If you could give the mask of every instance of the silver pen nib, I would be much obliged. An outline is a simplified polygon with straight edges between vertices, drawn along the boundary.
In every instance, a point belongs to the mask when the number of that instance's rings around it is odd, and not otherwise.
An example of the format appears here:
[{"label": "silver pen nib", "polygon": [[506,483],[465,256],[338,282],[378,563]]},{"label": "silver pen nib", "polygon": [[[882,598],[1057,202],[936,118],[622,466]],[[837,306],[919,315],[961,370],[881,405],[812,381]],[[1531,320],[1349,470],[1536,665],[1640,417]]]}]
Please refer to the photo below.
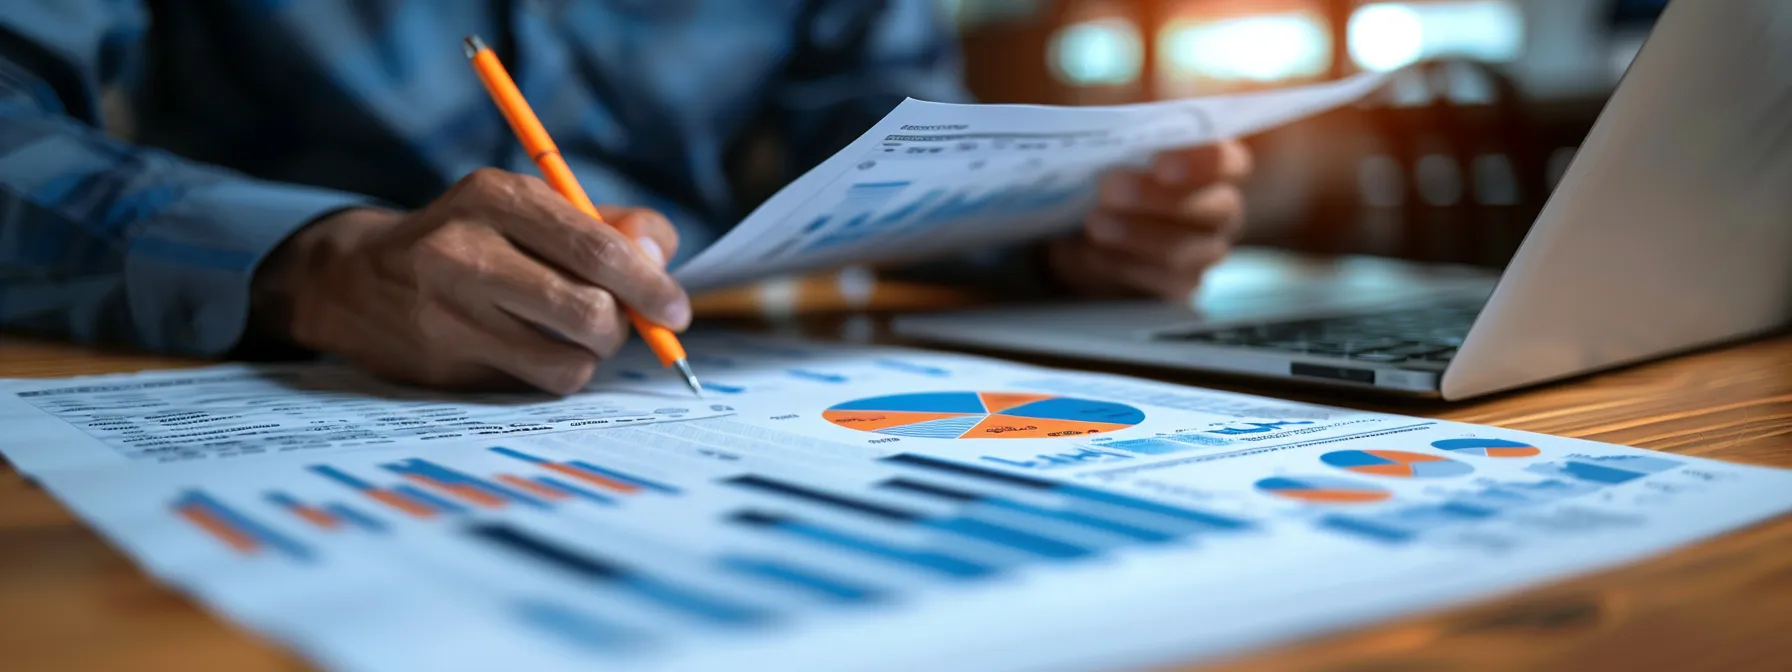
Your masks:
[{"label": "silver pen nib", "polygon": [[702,387],[688,361],[682,358],[675,361],[673,365],[682,375],[686,383],[697,397],[702,398],[703,394]]},{"label": "silver pen nib", "polygon": [[466,57],[471,58],[486,47],[482,40],[477,35],[468,35],[463,42],[463,47]]}]

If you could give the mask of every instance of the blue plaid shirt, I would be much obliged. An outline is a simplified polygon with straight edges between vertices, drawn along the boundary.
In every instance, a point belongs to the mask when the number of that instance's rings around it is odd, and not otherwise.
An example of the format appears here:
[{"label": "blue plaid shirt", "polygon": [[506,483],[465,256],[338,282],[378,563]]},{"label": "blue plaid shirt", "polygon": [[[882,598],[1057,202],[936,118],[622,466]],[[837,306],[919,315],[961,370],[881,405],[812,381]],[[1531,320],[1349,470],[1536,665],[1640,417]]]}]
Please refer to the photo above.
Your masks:
[{"label": "blue plaid shirt", "polygon": [[[0,4],[0,327],[91,343],[122,343],[159,351],[208,356],[228,354],[245,334],[250,277],[265,254],[297,228],[327,213],[363,203],[418,207],[477,166],[535,172],[462,54],[461,37],[477,33],[498,52],[595,201],[657,208],[678,225],[684,258],[718,237],[769,192],[842,147],[906,97],[964,101],[954,46],[934,0],[223,0],[208,2],[143,2],[132,0],[10,0]],[[128,110],[126,129],[107,123],[116,107]],[[740,175],[770,178],[755,186]]]}]

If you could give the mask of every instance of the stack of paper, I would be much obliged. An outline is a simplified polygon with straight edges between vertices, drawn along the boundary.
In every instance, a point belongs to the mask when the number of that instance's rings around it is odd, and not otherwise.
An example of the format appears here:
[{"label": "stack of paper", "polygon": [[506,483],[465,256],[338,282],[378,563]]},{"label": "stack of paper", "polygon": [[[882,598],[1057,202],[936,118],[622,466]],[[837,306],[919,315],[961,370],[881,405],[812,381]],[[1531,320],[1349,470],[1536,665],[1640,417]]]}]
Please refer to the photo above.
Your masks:
[{"label": "stack of paper", "polygon": [[1120,669],[1183,662],[1428,609],[1644,556],[1792,510],[1792,474],[1585,441],[902,349],[845,347],[717,334],[690,337],[713,394],[700,405],[643,350],[627,350],[589,391],[562,401],[367,396],[366,381],[340,369],[218,369],[13,383],[0,394],[0,451],[147,569],[227,617],[335,669],[944,670]]}]

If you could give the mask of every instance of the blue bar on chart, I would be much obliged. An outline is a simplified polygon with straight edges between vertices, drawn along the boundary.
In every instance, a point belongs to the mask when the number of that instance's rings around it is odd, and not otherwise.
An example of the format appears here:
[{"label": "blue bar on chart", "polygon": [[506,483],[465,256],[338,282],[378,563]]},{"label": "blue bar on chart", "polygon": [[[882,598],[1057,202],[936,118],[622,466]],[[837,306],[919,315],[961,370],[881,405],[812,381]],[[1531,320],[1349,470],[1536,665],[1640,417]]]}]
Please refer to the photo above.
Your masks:
[{"label": "blue bar on chart", "polygon": [[952,374],[949,370],[939,367],[919,364],[893,359],[879,359],[874,362],[881,367],[904,372],[936,377],[944,377]]},{"label": "blue bar on chart", "polygon": [[1425,532],[1445,527],[1479,522],[1496,517],[1500,512],[1494,509],[1478,507],[1458,502],[1449,502],[1444,504],[1411,506],[1370,514],[1333,514],[1321,519],[1320,527],[1359,536],[1365,536],[1378,541],[1407,541]]},{"label": "blue bar on chart", "polygon": [[613,506],[617,503],[615,499],[606,496],[553,477],[541,476],[531,479],[535,482],[544,486],[594,503]]},{"label": "blue bar on chart", "polygon": [[269,549],[298,561],[312,561],[315,556],[307,546],[235,510],[203,492],[189,489],[171,503],[171,508],[176,515],[196,526],[239,553],[252,555]]},{"label": "blue bar on chart", "polygon": [[1679,462],[1658,458],[1635,456],[1611,456],[1613,457],[1571,459],[1559,462],[1537,464],[1526,467],[1526,471],[1542,475],[1566,477],[1578,480],[1605,485],[1618,485],[1679,466]]},{"label": "blue bar on chart", "polygon": [[830,601],[842,603],[863,603],[877,601],[885,595],[879,590],[826,576],[812,570],[802,568],[792,564],[769,559],[740,556],[727,556],[720,559],[720,563],[724,568],[740,574],[794,588]]},{"label": "blue bar on chart", "polygon": [[394,487],[395,492],[409,499],[421,502],[439,511],[456,514],[465,513],[469,511],[466,507],[411,485],[407,484]]},{"label": "blue bar on chart", "polygon": [[522,621],[538,629],[548,632],[561,640],[590,651],[605,653],[626,652],[647,642],[644,635],[629,628],[556,603],[537,600],[522,600],[515,605],[515,614]]},{"label": "blue bar on chart", "polygon": [[311,465],[307,470],[354,490],[373,500],[414,517],[427,518],[440,514],[451,514],[464,513],[466,508],[404,484],[394,488],[383,488],[328,465]]},{"label": "blue bar on chart", "polygon": [[388,526],[380,520],[342,503],[330,503],[323,508],[338,519],[354,525],[368,532],[383,533],[389,530]]},{"label": "blue bar on chart", "polygon": [[322,509],[305,504],[289,494],[277,491],[265,493],[264,498],[271,503],[286,510],[301,519],[320,529],[333,530],[340,528],[345,523],[333,514]]},{"label": "blue bar on chart", "polygon": [[962,476],[968,476],[1006,485],[1042,491],[1074,499],[1180,521],[1192,524],[1198,529],[1217,531],[1240,531],[1254,528],[1255,524],[1242,519],[1154,502],[1149,500],[1113,492],[1020,475],[913,454],[899,454],[881,459],[891,463]]},{"label": "blue bar on chart", "polygon": [[1137,454],[1152,455],[1171,454],[1201,448],[1209,448],[1229,444],[1226,440],[1195,434],[1174,434],[1163,436],[1111,441],[1099,443],[1096,447],[1106,449],[1116,449]]},{"label": "blue bar on chart", "polygon": [[1478,490],[1464,492],[1452,495],[1452,501],[1469,506],[1494,509],[1509,509],[1540,505],[1587,494],[1601,490],[1601,485],[1583,482],[1571,482],[1553,479],[1535,483],[1497,483]]},{"label": "blue bar on chart", "polygon": [[843,384],[849,382],[849,378],[843,375],[830,373],[813,371],[804,369],[788,369],[787,373],[792,376],[800,379],[833,384]]},{"label": "blue bar on chart", "polygon": [[999,570],[991,565],[952,555],[933,551],[905,549],[876,539],[811,523],[795,517],[759,511],[742,511],[731,515],[728,521],[744,527],[768,531],[898,563],[948,578],[963,579],[981,578],[995,574]]},{"label": "blue bar on chart", "polygon": [[599,583],[693,617],[719,625],[744,626],[759,624],[771,618],[771,613],[758,607],[736,603],[668,582],[570,547],[548,538],[508,524],[493,523],[473,526],[469,531],[472,537],[593,582]]},{"label": "blue bar on chart", "polygon": [[853,497],[823,491],[758,475],[743,475],[724,480],[726,484],[789,497],[812,503],[870,516],[894,523],[900,523],[935,529],[975,540],[994,544],[1047,558],[1066,559],[1082,557],[1094,553],[1091,549],[1033,532],[968,516],[932,517],[910,510]]},{"label": "blue bar on chart", "polygon": [[1320,520],[1320,528],[1389,543],[1399,543],[1412,540],[1418,534],[1412,530],[1382,524],[1377,521],[1342,515],[1328,515]]},{"label": "blue bar on chart", "polygon": [[878,486],[962,503],[981,505],[1071,524],[1148,543],[1163,542],[1178,538],[1174,533],[1142,527],[1088,514],[1047,508],[1010,499],[898,477],[884,481]]},{"label": "blue bar on chart", "polygon": [[419,458],[411,458],[397,463],[381,465],[385,469],[450,493],[477,506],[488,508],[499,508],[511,502],[541,509],[551,508],[547,503],[513,489],[494,483]]},{"label": "blue bar on chart", "polygon": [[570,466],[589,473],[623,482],[639,488],[658,492],[663,494],[676,495],[681,493],[680,489],[666,484],[600,466],[579,460],[574,460],[566,463]]},{"label": "blue bar on chart", "polygon": [[580,460],[557,461],[507,447],[498,446],[489,448],[491,452],[522,461],[571,477],[612,492],[630,494],[643,489],[670,495],[681,494],[681,489],[652,480],[606,468]]}]

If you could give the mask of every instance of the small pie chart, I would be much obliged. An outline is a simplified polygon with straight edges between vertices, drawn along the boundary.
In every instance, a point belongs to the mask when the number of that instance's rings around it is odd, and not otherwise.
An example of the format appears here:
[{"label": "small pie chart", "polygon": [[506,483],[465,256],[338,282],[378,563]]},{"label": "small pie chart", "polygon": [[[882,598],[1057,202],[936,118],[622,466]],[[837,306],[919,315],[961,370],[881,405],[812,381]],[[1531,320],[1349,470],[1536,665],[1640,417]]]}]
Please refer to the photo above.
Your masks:
[{"label": "small pie chart", "polygon": [[1521,458],[1539,455],[1542,451],[1537,447],[1524,443],[1502,439],[1471,437],[1435,441],[1431,445],[1435,448],[1460,454],[1471,455],[1494,458]]},{"label": "small pie chart", "polygon": [[1325,454],[1320,458],[1325,464],[1361,474],[1405,478],[1444,478],[1464,475],[1474,472],[1474,467],[1466,463],[1439,456],[1413,452],[1386,450],[1342,450]]},{"label": "small pie chart", "polygon": [[1350,479],[1327,476],[1267,477],[1255,483],[1257,489],[1268,494],[1283,498],[1312,503],[1334,504],[1379,502],[1391,498],[1391,491],[1376,485]]},{"label": "small pie chart", "polygon": [[837,404],[822,412],[825,420],[838,426],[854,430],[912,438],[947,439],[992,439],[1059,438],[1108,433],[1133,427],[1144,420],[1144,413],[1135,407],[1118,403],[1036,393],[955,391],[901,394],[867,398]]}]

